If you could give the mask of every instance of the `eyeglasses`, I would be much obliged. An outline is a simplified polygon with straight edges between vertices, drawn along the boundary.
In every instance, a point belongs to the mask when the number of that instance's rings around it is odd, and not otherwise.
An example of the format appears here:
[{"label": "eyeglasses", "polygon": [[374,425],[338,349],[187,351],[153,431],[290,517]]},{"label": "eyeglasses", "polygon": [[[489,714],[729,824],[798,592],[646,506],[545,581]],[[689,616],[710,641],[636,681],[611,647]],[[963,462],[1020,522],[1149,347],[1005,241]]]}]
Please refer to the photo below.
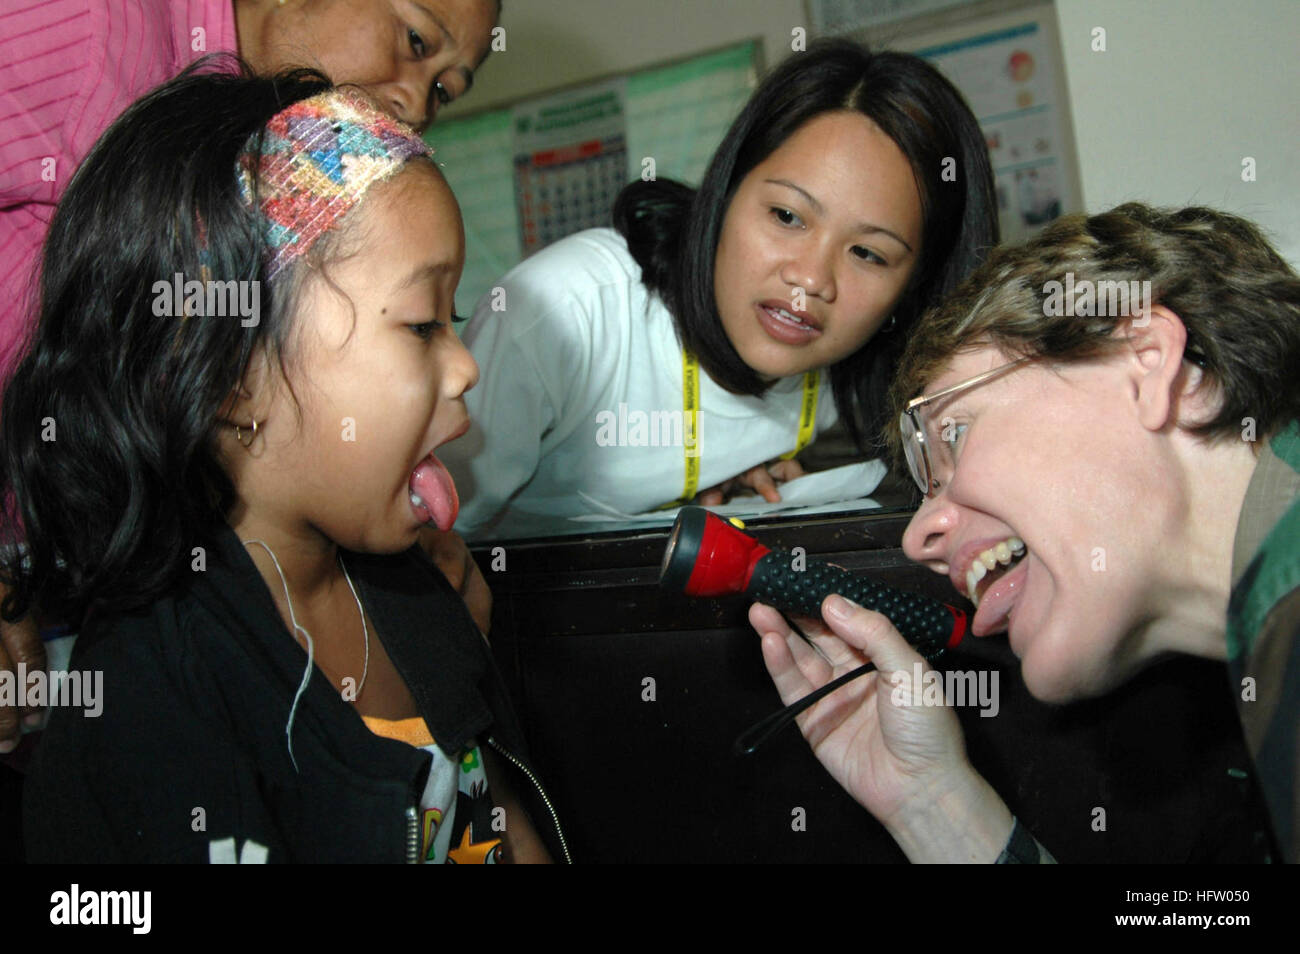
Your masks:
[{"label": "eyeglasses", "polygon": [[[950,435],[947,428],[936,438],[930,430],[921,409],[926,405],[980,384],[1005,372],[1035,360],[1032,356],[1024,358],[1002,365],[935,393],[918,397],[910,401],[900,416],[900,430],[905,455],[911,476],[924,496],[929,497],[938,493],[943,483],[950,479],[955,466],[950,448],[956,439],[955,427]],[[1204,371],[1209,363],[1204,352],[1194,344],[1187,344],[1182,358]]]},{"label": "eyeglasses", "polygon": [[911,475],[924,496],[929,497],[939,492],[943,482],[947,481],[955,467],[950,446],[956,439],[955,429],[950,435],[948,426],[937,438],[929,428],[922,410],[927,404],[971,388],[1034,359],[1026,357],[997,367],[937,392],[912,399],[900,416],[900,429],[905,455]]}]

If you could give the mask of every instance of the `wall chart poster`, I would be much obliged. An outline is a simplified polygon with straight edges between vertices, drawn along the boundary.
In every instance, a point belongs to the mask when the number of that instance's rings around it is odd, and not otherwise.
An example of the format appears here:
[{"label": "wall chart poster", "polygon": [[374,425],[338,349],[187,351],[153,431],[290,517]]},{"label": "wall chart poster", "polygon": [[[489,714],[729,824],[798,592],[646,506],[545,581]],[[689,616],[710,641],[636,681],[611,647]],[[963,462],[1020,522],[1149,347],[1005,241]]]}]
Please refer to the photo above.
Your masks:
[{"label": "wall chart poster", "polygon": [[974,0],[809,0],[810,17],[815,35],[829,35],[882,25],[971,3]]},{"label": "wall chart poster", "polygon": [[610,224],[613,204],[628,176],[626,80],[622,78],[568,92],[552,95],[516,106],[513,111],[514,135],[515,188],[522,250],[524,256],[578,230]]},{"label": "wall chart poster", "polygon": [[1063,101],[1044,34],[1034,22],[915,52],[930,61],[961,90],[978,119],[988,144],[995,178],[1003,242],[1017,242],[1029,238],[1045,224],[1060,215],[1067,199],[1062,155],[1065,139],[1059,102]]}]

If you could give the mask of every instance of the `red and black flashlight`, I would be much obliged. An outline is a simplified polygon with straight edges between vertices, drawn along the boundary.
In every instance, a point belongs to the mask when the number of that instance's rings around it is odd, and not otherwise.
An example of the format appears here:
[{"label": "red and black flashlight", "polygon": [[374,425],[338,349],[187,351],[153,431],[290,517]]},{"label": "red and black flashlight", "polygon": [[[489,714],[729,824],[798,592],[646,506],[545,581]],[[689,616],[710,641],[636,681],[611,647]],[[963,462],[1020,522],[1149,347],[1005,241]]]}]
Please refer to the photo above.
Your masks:
[{"label": "red and black flashlight", "polygon": [[682,507],[672,529],[661,568],[661,586],[696,597],[713,597],[741,593],[781,610],[819,617],[823,599],[834,592],[889,618],[901,635],[928,659],[958,645],[968,632],[967,612],[932,598],[904,592],[820,561],[797,559],[791,551],[769,549],[721,518],[700,507]]}]

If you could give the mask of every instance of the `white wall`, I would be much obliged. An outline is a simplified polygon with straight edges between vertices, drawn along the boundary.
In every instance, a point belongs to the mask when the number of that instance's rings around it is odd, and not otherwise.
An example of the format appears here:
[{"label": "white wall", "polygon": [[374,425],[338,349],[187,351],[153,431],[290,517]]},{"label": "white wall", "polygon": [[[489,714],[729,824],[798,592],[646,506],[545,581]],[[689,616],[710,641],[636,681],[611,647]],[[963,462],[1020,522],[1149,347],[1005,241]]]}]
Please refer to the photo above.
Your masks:
[{"label": "white wall", "polygon": [[[1161,205],[1205,204],[1241,214],[1268,229],[1277,248],[1295,266],[1300,265],[1300,61],[1300,2],[1293,0],[1056,0],[1085,207],[1094,212],[1133,198]],[[1092,28],[1106,28],[1106,53],[1091,52]],[[1256,159],[1256,182],[1242,182],[1242,158]]]},{"label": "white wall", "polygon": [[[761,36],[766,67],[783,58],[790,50],[791,28],[808,25],[804,0],[505,0],[501,22],[506,32],[506,51],[492,53],[463,108],[476,111],[561,86],[654,65]],[[456,114],[454,107],[443,114],[449,117]]]},{"label": "white wall", "polygon": [[[1242,214],[1262,224],[1291,263],[1300,263],[1300,57],[1300,0],[1056,0],[1084,207],[1093,212],[1132,198],[1163,205],[1208,204]],[[444,115],[484,109],[554,88],[662,62],[759,36],[768,67],[788,54],[792,26],[808,26],[804,0],[505,0],[506,51],[492,54],[472,95]],[[1256,160],[1256,182],[1241,181],[1241,161],[1248,155]],[[1092,29],[1105,27],[1107,52],[1092,52]]]}]

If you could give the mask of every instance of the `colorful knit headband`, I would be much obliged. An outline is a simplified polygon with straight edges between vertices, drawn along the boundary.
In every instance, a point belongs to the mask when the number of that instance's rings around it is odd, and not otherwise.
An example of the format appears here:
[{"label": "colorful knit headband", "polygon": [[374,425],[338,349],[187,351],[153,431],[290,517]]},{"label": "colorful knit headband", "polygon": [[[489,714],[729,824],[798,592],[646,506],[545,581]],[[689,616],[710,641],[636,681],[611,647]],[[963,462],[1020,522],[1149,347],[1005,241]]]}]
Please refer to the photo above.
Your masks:
[{"label": "colorful knit headband", "polygon": [[253,150],[254,139],[239,157],[237,168],[243,200],[252,205],[254,193],[253,169],[256,164],[257,191],[270,259],[267,279],[272,279],[308,249],[358,203],[369,187],[392,176],[412,157],[431,155],[432,151],[412,129],[383,113],[360,90],[345,88],[328,91],[298,102],[275,115],[266,126],[260,157]]}]

